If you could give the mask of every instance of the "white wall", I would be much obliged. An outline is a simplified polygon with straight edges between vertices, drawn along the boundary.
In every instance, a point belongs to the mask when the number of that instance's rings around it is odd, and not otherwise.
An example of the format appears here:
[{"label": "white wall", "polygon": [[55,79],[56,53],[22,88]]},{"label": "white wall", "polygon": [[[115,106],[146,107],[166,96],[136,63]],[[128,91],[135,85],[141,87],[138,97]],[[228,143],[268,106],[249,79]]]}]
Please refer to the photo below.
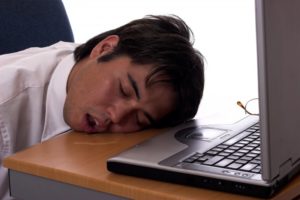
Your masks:
[{"label": "white wall", "polygon": [[202,119],[204,123],[230,123],[244,116],[244,112],[236,106],[236,101],[239,100],[245,101],[252,98],[257,97],[257,87],[255,25],[255,15],[254,0],[146,0],[78,0],[74,1],[68,0],[63,0],[70,19],[76,42],[81,43],[93,36],[110,29],[115,28],[137,18],[141,18],[149,14],[173,14],[177,15],[186,21],[193,31],[195,36],[195,46],[206,57],[206,65],[205,69],[206,77],[206,83],[204,95],[197,117]]}]

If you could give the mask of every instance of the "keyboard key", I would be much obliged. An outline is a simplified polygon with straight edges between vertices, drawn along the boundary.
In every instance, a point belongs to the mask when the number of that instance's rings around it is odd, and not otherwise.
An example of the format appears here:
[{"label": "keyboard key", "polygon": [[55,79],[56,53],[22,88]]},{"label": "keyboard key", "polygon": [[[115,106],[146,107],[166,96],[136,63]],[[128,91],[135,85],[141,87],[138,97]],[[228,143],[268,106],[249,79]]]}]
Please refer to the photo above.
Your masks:
[{"label": "keyboard key", "polygon": [[236,143],[238,144],[234,144],[233,146],[238,147],[240,148],[245,146],[245,144],[244,144]]},{"label": "keyboard key", "polygon": [[223,156],[226,157],[224,156],[229,156],[230,154],[231,153],[222,152],[217,155]]},{"label": "keyboard key", "polygon": [[237,150],[241,148],[236,146],[232,146],[228,148],[228,149],[236,151]]},{"label": "keyboard key", "polygon": [[232,145],[244,138],[245,135],[242,133],[240,134],[239,134],[228,140],[223,143],[223,144],[228,145]]},{"label": "keyboard key", "polygon": [[210,151],[205,152],[210,155],[215,155],[219,153],[216,151],[208,150]]},{"label": "keyboard key", "polygon": [[249,150],[250,151],[254,149],[256,147],[249,146],[247,146],[242,149]]},{"label": "keyboard key", "polygon": [[255,148],[259,146],[259,144],[258,144],[251,143],[247,145],[250,147],[251,147]]},{"label": "keyboard key", "polygon": [[251,143],[255,144],[260,144],[260,141],[258,140],[256,140]]},{"label": "keyboard key", "polygon": [[234,160],[236,160],[240,158],[241,157],[232,155],[226,158]]},{"label": "keyboard key", "polygon": [[251,151],[251,153],[258,154],[259,156],[260,152],[261,151],[256,150],[252,150],[254,151]]},{"label": "keyboard key", "polygon": [[256,173],[261,173],[261,169],[259,168],[255,168],[251,170],[251,172]]},{"label": "keyboard key", "polygon": [[183,162],[192,163],[197,159],[187,158],[187,159],[183,160]]},{"label": "keyboard key", "polygon": [[211,156],[210,156],[204,155],[206,156],[203,156],[197,159],[197,162],[204,162],[211,158]]},{"label": "keyboard key", "polygon": [[252,152],[245,155],[248,157],[252,157],[253,158],[259,156],[257,154],[253,154]]},{"label": "keyboard key", "polygon": [[251,142],[255,139],[251,138],[246,138],[242,140],[246,141]]},{"label": "keyboard key", "polygon": [[215,165],[219,167],[224,167],[228,165],[234,161],[230,159],[224,159],[222,160]]},{"label": "keyboard key", "polygon": [[252,157],[245,156],[240,159],[243,160],[249,161],[253,159]]},{"label": "keyboard key", "polygon": [[249,141],[243,140],[239,142],[239,144],[243,144],[246,145],[250,143]]},{"label": "keyboard key", "polygon": [[243,164],[236,163],[236,162],[231,164],[227,167],[233,169],[237,169],[241,167],[242,165]]},{"label": "keyboard key", "polygon": [[216,147],[216,148],[211,149],[212,151],[216,151],[219,152],[224,150],[224,149]]},{"label": "keyboard key", "polygon": [[195,153],[195,154],[189,157],[182,162],[187,162],[191,163],[198,159],[203,155],[199,153]]},{"label": "keyboard key", "polygon": [[234,162],[241,164],[245,164],[249,161],[243,160],[237,160]]},{"label": "keyboard key", "polygon": [[240,153],[248,153],[249,151],[250,150],[241,149],[237,151]]},{"label": "keyboard key", "polygon": [[215,156],[213,157],[202,164],[208,165],[212,165],[218,162],[223,159],[225,158],[222,156]]},{"label": "keyboard key", "polygon": [[253,169],[258,165],[256,164],[249,163],[240,168],[242,170],[249,171]]},{"label": "keyboard key", "polygon": [[225,149],[229,146],[227,145],[221,144],[216,147],[220,148]]},{"label": "keyboard key", "polygon": [[240,157],[245,155],[245,153],[241,153],[237,152],[231,155]]},{"label": "keyboard key", "polygon": [[226,149],[225,151],[224,149],[224,152],[229,153],[230,153],[230,154],[235,152],[235,151],[230,149]]},{"label": "keyboard key", "polygon": [[256,164],[261,164],[261,161],[256,159],[255,159],[250,162]]},{"label": "keyboard key", "polygon": [[255,135],[251,135],[248,137],[256,140],[259,136]]}]

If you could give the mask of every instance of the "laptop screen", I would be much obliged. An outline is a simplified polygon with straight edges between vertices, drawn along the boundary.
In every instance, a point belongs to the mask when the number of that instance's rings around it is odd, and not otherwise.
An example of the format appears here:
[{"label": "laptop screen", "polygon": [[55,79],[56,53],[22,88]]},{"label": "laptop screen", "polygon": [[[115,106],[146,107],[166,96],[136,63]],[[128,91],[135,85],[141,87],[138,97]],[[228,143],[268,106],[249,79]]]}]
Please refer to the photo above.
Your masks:
[{"label": "laptop screen", "polygon": [[262,155],[265,159],[263,171],[264,178],[274,178],[278,175],[282,176],[289,172],[289,170],[299,164],[300,153],[299,148],[300,135],[298,132],[300,121],[299,115],[300,111],[299,101],[300,103],[300,69],[299,65],[300,61],[300,12],[300,1],[265,0],[267,1],[258,0],[257,3],[258,59],[259,78],[260,86],[260,100],[261,122],[265,126],[262,126],[262,140],[263,144]]}]

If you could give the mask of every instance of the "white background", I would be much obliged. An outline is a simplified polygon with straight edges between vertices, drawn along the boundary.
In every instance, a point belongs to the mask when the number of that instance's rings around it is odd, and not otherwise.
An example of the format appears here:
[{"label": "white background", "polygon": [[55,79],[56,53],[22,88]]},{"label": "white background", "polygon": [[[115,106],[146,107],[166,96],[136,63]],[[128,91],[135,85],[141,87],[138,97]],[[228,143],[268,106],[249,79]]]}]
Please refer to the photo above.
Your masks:
[{"label": "white background", "polygon": [[68,14],[73,31],[76,43],[82,43],[90,38],[103,32],[120,26],[132,20],[143,17],[150,14],[158,14],[162,15],[173,14],[177,15],[183,19],[190,27],[193,31],[195,36],[195,46],[204,56],[206,61],[205,70],[206,82],[204,96],[196,118],[201,119],[204,124],[216,124],[233,123],[246,115],[236,104],[237,99],[244,102],[250,99],[257,97],[257,75],[255,21],[255,11],[254,0],[146,0],[78,0],[74,1],[68,0],[63,0],[65,6]]}]

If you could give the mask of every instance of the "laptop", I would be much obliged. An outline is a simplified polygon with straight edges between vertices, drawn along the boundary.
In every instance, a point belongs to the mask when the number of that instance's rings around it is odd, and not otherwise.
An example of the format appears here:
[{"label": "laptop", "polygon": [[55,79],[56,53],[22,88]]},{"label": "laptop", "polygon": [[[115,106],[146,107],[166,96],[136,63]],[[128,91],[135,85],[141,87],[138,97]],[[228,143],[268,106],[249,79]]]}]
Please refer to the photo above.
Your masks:
[{"label": "laptop", "polygon": [[300,0],[256,0],[256,17],[259,97],[259,116],[250,115],[233,124],[227,125],[204,125],[198,120],[192,120],[169,129],[165,132],[135,146],[107,160],[108,171],[129,175],[212,189],[260,197],[271,197],[296,175],[300,167],[300,133],[299,129],[300,121],[300,27]]}]

